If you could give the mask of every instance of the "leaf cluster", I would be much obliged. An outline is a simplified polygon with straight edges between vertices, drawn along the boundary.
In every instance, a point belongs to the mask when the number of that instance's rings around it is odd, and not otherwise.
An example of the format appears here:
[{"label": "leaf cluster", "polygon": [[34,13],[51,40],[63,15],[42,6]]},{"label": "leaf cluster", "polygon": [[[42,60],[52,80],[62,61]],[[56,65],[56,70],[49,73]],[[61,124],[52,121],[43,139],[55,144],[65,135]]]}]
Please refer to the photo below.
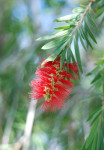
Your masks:
[{"label": "leaf cluster", "polygon": [[[93,42],[97,44],[97,42],[95,36],[94,31],[98,31],[98,25],[96,25],[96,19],[101,16],[103,16],[104,8],[104,1],[102,0],[97,0],[96,2],[90,1],[88,5],[86,6],[81,5],[81,6],[74,9],[73,10],[71,15],[67,15],[54,20],[56,22],[61,22],[65,23],[65,26],[60,26],[55,28],[55,32],[51,35],[43,37],[37,39],[38,41],[45,40],[50,40],[49,42],[45,44],[42,48],[44,50],[48,50],[52,49],[53,51],[51,55],[44,61],[54,61],[54,60],[57,56],[61,57],[61,68],[65,60],[67,63],[74,62],[78,62],[78,65],[81,72],[83,71],[80,53],[80,47],[79,43],[80,43],[85,51],[88,51],[89,48],[93,50],[94,46]],[[83,147],[82,150],[104,150],[104,126],[103,128],[104,122],[104,109],[100,108],[88,118],[88,121],[90,121],[92,126],[91,131],[85,142]],[[104,87],[104,60],[102,60],[96,64],[97,66],[87,75],[94,75],[94,78],[91,83],[94,87],[98,89],[103,87]],[[72,49],[72,45],[74,45],[74,49]],[[103,92],[104,92],[104,88],[103,88]]]},{"label": "leaf cluster", "polygon": [[83,150],[104,150],[104,110],[100,108],[99,110],[98,110],[89,117],[88,120],[89,121],[91,122],[92,126],[90,133],[86,140],[82,149]]},{"label": "leaf cluster", "polygon": [[[37,40],[39,41],[44,40],[52,40],[50,41],[41,48],[44,50],[48,50],[52,49],[53,51],[51,55],[52,57],[53,55],[53,60],[59,55],[63,61],[61,62],[66,61],[67,63],[72,62],[78,62],[78,65],[81,71],[83,71],[82,69],[81,56],[80,58],[79,42],[79,40],[84,50],[87,51],[89,46],[92,50],[93,48],[92,41],[95,43],[97,43],[93,30],[98,31],[98,28],[95,22],[95,17],[96,19],[99,15],[96,15],[95,10],[98,14],[100,7],[103,9],[102,5],[104,4],[102,3],[100,3],[97,8],[97,5],[94,5],[93,7],[93,2],[90,2],[89,5],[85,6],[81,5],[81,6],[74,9],[73,10],[71,15],[67,15],[54,20],[56,22],[62,22],[66,24],[65,26],[60,26],[55,28],[56,31],[51,35],[38,38]],[[52,61],[50,56],[49,58],[44,61]],[[74,43],[74,50],[71,48],[73,43]],[[100,16],[103,12],[101,10],[100,14]],[[99,9],[97,10],[95,9]]]},{"label": "leaf cluster", "polygon": [[104,83],[104,59],[103,59],[101,60],[100,61],[96,63],[96,67],[90,72],[86,75],[90,76],[90,75],[94,76],[93,81],[92,79],[91,83],[95,89],[100,89],[103,94],[104,91],[102,91]]}]

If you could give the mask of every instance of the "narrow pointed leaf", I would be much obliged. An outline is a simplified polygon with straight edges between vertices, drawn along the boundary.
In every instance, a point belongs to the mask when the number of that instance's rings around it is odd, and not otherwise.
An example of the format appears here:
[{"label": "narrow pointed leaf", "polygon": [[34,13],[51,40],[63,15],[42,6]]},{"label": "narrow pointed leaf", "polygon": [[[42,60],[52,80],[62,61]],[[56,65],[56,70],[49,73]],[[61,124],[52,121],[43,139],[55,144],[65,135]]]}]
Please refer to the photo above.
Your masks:
[{"label": "narrow pointed leaf", "polygon": [[89,22],[97,31],[98,29],[98,28],[94,20],[93,19],[89,14],[88,12],[87,17]]},{"label": "narrow pointed leaf", "polygon": [[85,39],[88,45],[93,49],[93,48],[90,42],[89,41],[88,37],[87,37],[83,28],[83,25],[82,28],[81,28]]},{"label": "narrow pointed leaf", "polygon": [[85,23],[85,28],[87,31],[92,40],[97,44],[97,42],[93,34],[88,26],[86,22]]},{"label": "narrow pointed leaf", "polygon": [[103,137],[104,139],[104,116],[102,115],[101,127],[102,129]]},{"label": "narrow pointed leaf", "polygon": [[101,148],[102,137],[103,139],[102,134],[101,125],[99,128],[98,138],[97,143],[97,150],[100,150]]},{"label": "narrow pointed leaf", "polygon": [[64,61],[66,57],[66,49],[64,49],[60,56],[61,58],[60,64],[60,68],[62,68]]},{"label": "narrow pointed leaf", "polygon": [[67,35],[69,32],[70,31],[66,30],[64,31],[58,32],[52,35],[41,37],[36,40],[38,41],[45,40],[49,40],[55,38],[56,38]]},{"label": "narrow pointed leaf", "polygon": [[91,121],[92,124],[97,118],[98,118],[102,111],[101,107],[100,109],[97,110],[97,111],[90,115],[90,116],[87,120],[87,121]]},{"label": "narrow pointed leaf", "polygon": [[85,40],[85,38],[82,31],[81,27],[79,27],[79,31],[82,38]]},{"label": "narrow pointed leaf", "polygon": [[72,13],[75,13],[80,12],[78,13],[84,12],[85,9],[81,7],[76,7],[78,8],[74,8],[72,11]]},{"label": "narrow pointed leaf", "polygon": [[71,52],[70,48],[67,48],[67,58],[66,61],[68,65],[71,61]]},{"label": "narrow pointed leaf", "polygon": [[99,70],[100,66],[98,66],[95,68],[86,75],[88,76],[94,74]]},{"label": "narrow pointed leaf", "polygon": [[59,27],[53,28],[59,30],[64,29],[65,30],[73,27],[70,26],[63,26]]},{"label": "narrow pointed leaf", "polygon": [[86,142],[85,142],[81,150],[87,150],[85,148]]},{"label": "narrow pointed leaf", "polygon": [[104,65],[104,59],[101,60],[96,63],[96,65]]},{"label": "narrow pointed leaf", "polygon": [[99,122],[99,117],[94,123],[94,124],[87,139],[86,142],[86,147],[85,145],[86,149],[87,149],[91,143],[97,131],[97,127]]},{"label": "narrow pointed leaf", "polygon": [[57,39],[53,40],[50,42],[49,42],[42,47],[42,49],[47,50],[48,49],[52,49],[59,46],[60,44],[61,46],[63,42],[64,43],[66,39],[67,38],[60,38],[62,39]]},{"label": "narrow pointed leaf", "polygon": [[91,82],[91,84],[92,84],[101,78],[101,76],[99,72]]},{"label": "narrow pointed leaf", "polygon": [[66,39],[61,45],[60,45],[55,49],[54,50],[52,54],[52,56],[60,55],[62,51],[65,47],[67,44],[67,43],[71,44],[71,40],[72,42],[71,38]]},{"label": "narrow pointed leaf", "polygon": [[100,8],[98,8],[100,9],[96,12],[95,17],[96,18],[103,14],[104,12],[104,7]]},{"label": "narrow pointed leaf", "polygon": [[80,41],[85,51],[87,51],[85,44],[83,41],[82,36],[81,38],[81,34],[79,34],[80,38]]},{"label": "narrow pointed leaf", "polygon": [[77,17],[78,14],[74,14],[70,15],[67,15],[59,18],[53,21],[58,22],[64,22],[70,20],[71,20]]},{"label": "narrow pointed leaf", "polygon": [[76,62],[75,58],[71,49],[69,49],[71,54],[72,62]]},{"label": "narrow pointed leaf", "polygon": [[96,148],[98,136],[97,131],[92,144],[91,150],[96,150]]},{"label": "narrow pointed leaf", "polygon": [[74,38],[74,45],[76,57],[79,67],[81,71],[82,72],[83,72],[82,67],[80,56],[79,48],[78,43],[78,35],[76,34]]},{"label": "narrow pointed leaf", "polygon": [[104,140],[102,138],[101,145],[101,150],[104,150]]},{"label": "narrow pointed leaf", "polygon": [[80,14],[81,13],[77,14],[77,16],[69,20],[66,20],[65,22],[71,25],[77,25],[79,20],[80,20],[80,19],[82,15]]}]

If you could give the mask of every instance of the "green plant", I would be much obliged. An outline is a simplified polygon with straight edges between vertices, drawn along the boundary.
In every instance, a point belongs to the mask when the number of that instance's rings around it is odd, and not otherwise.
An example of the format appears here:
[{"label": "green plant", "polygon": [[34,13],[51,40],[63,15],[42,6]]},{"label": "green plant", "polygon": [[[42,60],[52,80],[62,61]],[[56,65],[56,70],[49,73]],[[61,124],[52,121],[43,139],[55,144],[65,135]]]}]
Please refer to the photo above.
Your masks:
[{"label": "green plant", "polygon": [[[72,14],[73,12],[73,14],[58,18],[59,19],[53,20],[56,22],[62,22],[66,23],[66,25],[55,28],[56,32],[49,36],[42,37],[37,39],[38,41],[43,40],[52,40],[46,44],[41,48],[44,50],[48,50],[53,49],[51,56],[48,57],[43,63],[55,60],[58,55],[61,59],[61,65],[60,65],[62,68],[63,63],[67,61],[67,64],[71,62],[78,62],[78,65],[81,72],[83,72],[83,70],[80,51],[79,40],[84,50],[87,52],[90,46],[90,49],[93,49],[93,42],[97,44],[96,38],[95,37],[98,33],[100,29],[99,28],[96,20],[99,19],[100,16],[103,16],[104,10],[104,1],[102,0],[91,0],[87,6],[81,5],[77,8],[73,9]],[[88,137],[87,138],[82,149],[83,150],[103,150],[104,148],[104,57],[102,60],[95,64],[98,66],[94,68],[88,75],[94,75],[94,78],[91,83],[92,84],[94,88],[99,89],[100,93],[100,97],[102,101],[102,106],[94,113],[88,118],[88,121],[90,121],[92,127]],[[71,46],[74,42],[74,49],[75,57],[74,55]],[[99,23],[100,24],[102,23],[104,18],[102,17]],[[95,36],[93,32],[95,30],[96,30],[96,34]]]}]

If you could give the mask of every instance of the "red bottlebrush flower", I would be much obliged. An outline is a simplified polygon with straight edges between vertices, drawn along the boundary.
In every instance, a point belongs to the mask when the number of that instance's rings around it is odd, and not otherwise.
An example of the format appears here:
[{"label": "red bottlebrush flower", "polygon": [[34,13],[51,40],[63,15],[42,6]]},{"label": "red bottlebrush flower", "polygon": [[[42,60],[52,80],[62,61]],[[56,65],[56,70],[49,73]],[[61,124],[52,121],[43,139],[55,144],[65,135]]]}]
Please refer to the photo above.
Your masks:
[{"label": "red bottlebrush flower", "polygon": [[[43,112],[48,112],[48,111],[52,112],[56,112],[56,108],[61,109],[65,106],[66,99],[69,98],[69,94],[71,94],[72,89],[73,85],[74,87],[73,82],[74,79],[71,72],[70,74],[66,69],[67,66],[69,67],[69,70],[74,73],[75,78],[79,78],[78,77],[77,75],[78,71],[77,63],[69,63],[68,65],[65,62],[63,65],[62,70],[60,67],[60,57],[59,57],[53,61],[48,62],[44,63],[44,65],[41,69],[41,66],[39,66],[35,74],[36,74],[36,79],[33,79],[30,84],[31,88],[32,86],[32,92],[31,90],[30,97],[35,100],[36,100],[41,103],[40,107],[42,108]],[[42,101],[43,99],[43,103]]]}]

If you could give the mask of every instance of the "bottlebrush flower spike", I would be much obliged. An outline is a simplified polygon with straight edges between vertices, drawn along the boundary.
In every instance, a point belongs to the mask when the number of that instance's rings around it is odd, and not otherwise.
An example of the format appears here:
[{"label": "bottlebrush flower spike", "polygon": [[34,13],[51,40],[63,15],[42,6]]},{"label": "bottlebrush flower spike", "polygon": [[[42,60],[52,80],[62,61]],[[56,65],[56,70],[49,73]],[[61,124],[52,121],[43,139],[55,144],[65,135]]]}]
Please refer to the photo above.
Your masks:
[{"label": "bottlebrush flower spike", "polygon": [[60,67],[60,57],[59,57],[53,61],[51,61],[44,63],[44,65],[41,69],[41,66],[38,67],[36,73],[36,79],[33,79],[30,83],[31,88],[32,86],[32,92],[31,90],[30,97],[35,100],[36,100],[41,103],[40,107],[41,107],[43,112],[48,112],[48,111],[52,112],[56,112],[56,108],[61,109],[65,106],[66,99],[70,98],[69,97],[69,94],[71,94],[72,88],[74,86],[73,82],[74,78],[72,77],[72,73],[70,73],[67,71],[66,70],[67,65],[69,69],[69,70],[74,73],[75,78],[78,78],[77,74],[79,70],[78,71],[77,64],[78,63],[69,63],[68,66],[65,62],[63,65],[62,70]]}]

